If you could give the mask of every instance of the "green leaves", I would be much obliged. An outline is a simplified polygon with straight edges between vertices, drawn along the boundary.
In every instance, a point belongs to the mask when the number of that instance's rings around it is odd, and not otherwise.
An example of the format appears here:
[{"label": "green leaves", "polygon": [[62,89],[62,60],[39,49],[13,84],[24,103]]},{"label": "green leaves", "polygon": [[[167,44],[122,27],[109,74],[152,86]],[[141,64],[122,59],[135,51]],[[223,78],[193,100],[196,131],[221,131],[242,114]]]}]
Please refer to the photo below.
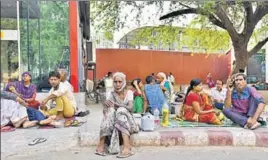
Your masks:
[{"label": "green leaves", "polygon": [[[41,32],[40,33],[41,38],[41,43],[40,58],[39,55],[39,44],[38,23],[38,19],[30,19],[29,23],[30,49],[30,68],[32,72],[38,72],[40,66],[43,73],[47,73],[50,70],[54,70],[59,63],[61,59],[64,46],[69,46],[69,16],[68,18],[69,11],[68,2],[56,2],[40,1],[39,4],[41,14],[40,25]],[[21,61],[24,66],[28,66],[27,47],[27,23],[26,19],[20,19],[21,41],[21,53],[22,57]],[[39,62],[39,57],[40,59],[40,65]]]},{"label": "green leaves", "polygon": [[[114,33],[114,31],[122,29],[125,25],[126,18],[130,16],[137,17],[133,20],[140,24],[145,13],[144,9],[149,6],[151,6],[152,10],[158,10],[157,14],[153,15],[148,19],[159,19],[160,16],[171,12],[183,9],[196,9],[197,13],[191,23],[184,28],[177,27],[175,23],[178,19],[178,17],[170,18],[163,21],[161,26],[153,25],[153,27],[143,27],[148,26],[152,25],[148,23],[139,28],[139,24],[136,28],[140,29],[133,30],[129,36],[128,34],[128,39],[132,45],[141,45],[168,46],[173,43],[178,50],[182,47],[187,47],[196,50],[200,47],[200,51],[211,52],[226,52],[231,46],[230,34],[241,34],[245,25],[247,12],[250,13],[252,8],[256,8],[256,6],[261,4],[265,5],[267,3],[255,2],[246,2],[239,0],[237,1],[205,1],[201,2],[175,1],[168,2],[158,1],[138,2],[134,1],[124,2],[117,2],[113,1],[107,2],[100,2],[96,3],[92,2],[92,5],[97,4],[96,10],[91,13],[97,12],[97,16],[93,16],[91,20],[98,31],[108,32],[110,34]],[[258,28],[254,33],[250,42],[254,45],[253,40],[255,36],[255,44],[262,39],[261,35],[267,32],[267,17],[262,20],[262,25],[258,24]],[[131,8],[132,12],[130,14],[123,12],[127,8]],[[228,33],[220,28],[225,28],[228,27]],[[186,17],[182,13],[180,21]],[[221,9],[220,14],[216,12],[219,7]],[[106,3],[110,3],[109,7],[104,7]],[[98,23],[97,28],[95,22],[99,22]],[[235,35],[233,38],[240,37]],[[234,25],[231,27],[226,25]],[[102,19],[97,18],[102,16]]]}]

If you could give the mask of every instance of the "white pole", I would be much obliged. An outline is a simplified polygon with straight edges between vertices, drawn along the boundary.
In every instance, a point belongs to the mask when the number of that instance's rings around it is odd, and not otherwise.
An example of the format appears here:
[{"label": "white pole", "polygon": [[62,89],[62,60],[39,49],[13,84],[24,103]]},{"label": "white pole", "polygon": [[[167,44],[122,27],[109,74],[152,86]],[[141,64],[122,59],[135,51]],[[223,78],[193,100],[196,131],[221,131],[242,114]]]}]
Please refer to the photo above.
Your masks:
[{"label": "white pole", "polygon": [[19,3],[21,1],[17,1],[17,35],[18,49],[18,64],[19,76],[19,80],[21,80],[21,75],[20,77],[21,73],[21,59],[20,44],[20,19],[19,6],[20,8]]},{"label": "white pole", "polygon": [[268,45],[266,45],[265,53],[266,51],[265,56],[265,82],[268,83]]}]

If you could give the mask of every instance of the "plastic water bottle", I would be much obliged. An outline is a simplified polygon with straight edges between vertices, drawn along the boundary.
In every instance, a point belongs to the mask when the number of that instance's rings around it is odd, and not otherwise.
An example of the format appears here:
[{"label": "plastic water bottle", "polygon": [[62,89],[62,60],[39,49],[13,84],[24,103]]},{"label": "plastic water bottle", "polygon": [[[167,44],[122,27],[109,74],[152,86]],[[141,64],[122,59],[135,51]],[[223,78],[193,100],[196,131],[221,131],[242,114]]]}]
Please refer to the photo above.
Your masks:
[{"label": "plastic water bottle", "polygon": [[153,113],[154,115],[155,127],[158,128],[160,119],[159,116],[160,112],[159,112],[158,108],[156,108]]},{"label": "plastic water bottle", "polygon": [[165,102],[162,109],[162,126],[166,127],[167,126],[169,125],[169,107],[167,103],[168,102]]}]

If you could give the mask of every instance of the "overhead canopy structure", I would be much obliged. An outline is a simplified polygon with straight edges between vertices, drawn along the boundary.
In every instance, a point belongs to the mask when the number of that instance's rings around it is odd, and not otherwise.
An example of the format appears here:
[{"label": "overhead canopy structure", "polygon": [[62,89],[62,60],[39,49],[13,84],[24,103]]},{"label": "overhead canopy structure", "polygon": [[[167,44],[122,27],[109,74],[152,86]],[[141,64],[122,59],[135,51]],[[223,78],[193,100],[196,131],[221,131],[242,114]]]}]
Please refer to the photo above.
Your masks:
[{"label": "overhead canopy structure", "polygon": [[90,10],[89,6],[91,5],[89,3],[91,2],[85,1],[79,1],[79,8],[80,24],[82,25],[83,29],[83,38],[87,39],[88,41],[90,38],[90,19],[89,15]]},{"label": "overhead canopy structure", "polygon": [[[40,11],[38,6],[38,2],[36,1],[20,1],[20,6],[19,4],[20,10],[19,8],[20,12],[19,15],[21,16],[18,18],[27,18],[27,17],[28,3],[29,5],[29,18],[32,19],[36,19],[40,18]],[[17,17],[17,2],[15,1],[5,1],[1,2],[1,18],[9,18],[16,19]]]}]

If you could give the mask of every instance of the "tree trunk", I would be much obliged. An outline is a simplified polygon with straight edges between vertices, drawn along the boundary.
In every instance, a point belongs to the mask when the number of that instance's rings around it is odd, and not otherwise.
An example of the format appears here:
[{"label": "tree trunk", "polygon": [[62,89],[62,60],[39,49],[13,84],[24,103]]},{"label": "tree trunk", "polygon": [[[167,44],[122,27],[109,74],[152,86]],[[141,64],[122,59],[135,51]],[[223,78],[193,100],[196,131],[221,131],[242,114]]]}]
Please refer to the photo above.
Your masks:
[{"label": "tree trunk", "polygon": [[249,59],[249,54],[246,47],[239,47],[242,46],[244,45],[241,45],[238,47],[239,46],[233,45],[234,47],[235,57],[236,61],[235,59],[235,66],[234,64],[232,74],[238,73],[240,69],[245,70],[245,69],[247,66]]}]

